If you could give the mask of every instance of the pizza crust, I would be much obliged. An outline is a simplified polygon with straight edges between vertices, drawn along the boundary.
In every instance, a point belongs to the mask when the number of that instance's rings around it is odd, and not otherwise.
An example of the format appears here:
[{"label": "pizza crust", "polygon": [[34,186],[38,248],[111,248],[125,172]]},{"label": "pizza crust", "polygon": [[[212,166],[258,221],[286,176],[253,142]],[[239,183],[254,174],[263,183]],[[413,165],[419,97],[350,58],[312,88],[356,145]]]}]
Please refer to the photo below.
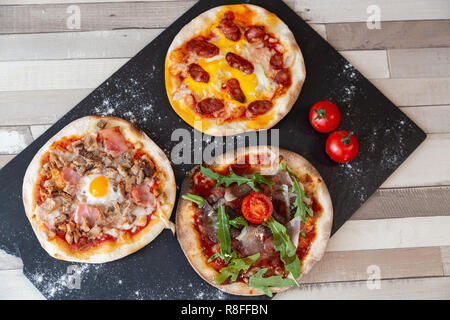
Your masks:
[{"label": "pizza crust", "polygon": [[[52,256],[61,260],[91,263],[104,263],[122,258],[140,249],[148,244],[166,228],[170,226],[169,221],[176,197],[176,187],[174,175],[169,161],[163,151],[143,132],[135,128],[125,120],[113,117],[87,116],[76,120],[70,123],[49,140],[36,154],[27,168],[24,178],[22,196],[26,215],[42,247]],[[147,226],[135,234],[115,242],[105,241],[90,249],[76,252],[71,250],[66,242],[57,237],[49,239],[45,231],[45,227],[35,219],[36,198],[34,190],[40,174],[41,158],[49,149],[52,144],[64,137],[76,135],[84,135],[90,132],[97,132],[96,123],[102,119],[107,121],[107,127],[119,126],[125,139],[135,144],[140,141],[143,145],[143,149],[153,160],[158,170],[164,173],[166,179],[158,199],[161,205],[153,215]]]},{"label": "pizza crust", "polygon": [[[330,236],[333,218],[333,211],[331,199],[327,188],[323,180],[317,170],[303,157],[293,152],[269,146],[259,146],[254,147],[242,148],[235,151],[229,152],[214,159],[213,166],[217,163],[224,165],[231,163],[231,159],[235,159],[248,154],[257,154],[268,151],[281,156],[286,161],[293,172],[298,176],[305,174],[309,174],[316,182],[316,196],[323,209],[322,213],[316,221],[316,237],[311,246],[307,255],[302,264],[302,271],[299,280],[310,271],[314,264],[323,257]],[[226,285],[219,285],[214,282],[217,271],[208,265],[207,260],[203,253],[199,243],[199,236],[194,226],[194,222],[195,208],[192,202],[185,200],[180,196],[176,216],[177,238],[188,260],[196,272],[206,281],[217,288],[231,294],[249,296],[260,295],[265,294],[259,289],[252,288],[241,282],[236,282]],[[201,169],[197,165],[187,176],[184,181],[181,190],[181,194],[191,193],[193,189],[193,177]],[[287,288],[271,288],[271,291],[275,293],[289,289]]]},{"label": "pizza crust", "polygon": [[[306,71],[303,56],[294,36],[286,24],[274,14],[261,7],[248,4],[239,4],[237,5],[229,5],[216,7],[201,14],[183,27],[175,37],[169,48],[166,56],[165,73],[166,90],[172,107],[179,116],[191,126],[200,131],[213,136],[221,136],[232,135],[250,131],[270,129],[288,114],[299,95],[306,77]],[[168,56],[175,50],[194,37],[202,33],[206,25],[211,25],[216,19],[218,13],[228,8],[231,10],[235,7],[246,7],[256,13],[252,22],[257,26],[258,23],[265,26],[267,31],[275,35],[289,54],[292,55],[292,63],[290,68],[292,84],[287,91],[284,96],[277,98],[276,102],[270,111],[251,120],[241,120],[227,121],[220,124],[214,119],[210,119],[197,115],[191,108],[176,106],[180,103],[174,101],[171,93],[168,88],[168,82],[171,76],[168,70]]]}]

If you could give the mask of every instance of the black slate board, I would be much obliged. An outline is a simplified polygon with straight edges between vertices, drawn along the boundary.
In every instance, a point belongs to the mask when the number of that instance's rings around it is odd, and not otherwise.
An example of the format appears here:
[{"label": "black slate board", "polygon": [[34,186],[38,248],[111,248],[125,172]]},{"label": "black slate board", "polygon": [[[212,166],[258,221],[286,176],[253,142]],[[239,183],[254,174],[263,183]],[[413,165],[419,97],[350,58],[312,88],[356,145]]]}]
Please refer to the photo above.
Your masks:
[{"label": "black slate board", "polygon": [[[22,179],[29,162],[42,145],[68,123],[82,116],[94,114],[108,114],[131,120],[139,128],[145,131],[168,155],[177,141],[170,141],[170,134],[176,128],[184,128],[193,131],[173,111],[169,104],[164,87],[164,61],[166,52],[173,38],[184,25],[201,13],[218,5],[236,3],[243,1],[201,0],[99,87],[95,90],[0,171],[0,248],[23,259],[25,274],[47,299],[229,299],[238,297],[225,294],[204,282],[189,265],[174,236],[167,229],[152,243],[138,252],[118,261],[100,265],[75,264],[54,260],[40,247],[24,214],[21,196]],[[283,19],[295,35],[303,54],[307,72],[306,81],[300,96],[290,113],[274,129],[280,129],[280,146],[303,155],[320,171],[330,191],[334,207],[333,233],[348,219],[425,138],[425,134],[294,12],[281,1],[262,1],[244,1],[260,5],[273,12]],[[314,132],[308,121],[308,112],[311,105],[320,100],[331,100],[340,107],[343,116],[340,128],[354,131],[360,142],[360,153],[354,161],[341,165],[332,162],[323,151],[327,135]],[[177,184],[181,184],[186,173],[193,165],[179,165],[174,167]],[[70,289],[66,283],[77,284],[66,277],[74,274],[73,265],[80,276],[80,289]]]}]

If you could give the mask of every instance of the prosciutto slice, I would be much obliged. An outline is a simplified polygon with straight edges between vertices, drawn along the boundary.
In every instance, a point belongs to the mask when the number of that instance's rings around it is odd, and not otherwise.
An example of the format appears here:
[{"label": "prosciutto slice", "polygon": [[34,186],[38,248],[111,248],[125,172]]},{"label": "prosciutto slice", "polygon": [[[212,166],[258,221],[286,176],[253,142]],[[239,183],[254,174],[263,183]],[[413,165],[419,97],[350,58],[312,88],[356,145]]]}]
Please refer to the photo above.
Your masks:
[{"label": "prosciutto slice", "polygon": [[156,201],[154,196],[151,191],[148,185],[135,185],[134,187],[133,185],[131,192],[131,196],[134,201],[137,205],[140,205],[146,207],[153,207],[156,205]]},{"label": "prosciutto slice", "polygon": [[62,170],[62,178],[64,182],[69,184],[72,185],[77,185],[79,182],[81,178],[81,176],[74,170],[71,168],[67,167]]},{"label": "prosciutto slice", "polygon": [[113,127],[111,128],[106,128],[99,131],[99,135],[101,139],[103,139],[104,144],[106,151],[110,155],[115,158],[128,151],[129,147],[127,142],[121,133],[119,127]]},{"label": "prosciutto slice", "polygon": [[84,221],[86,221],[86,222],[91,229],[95,224],[99,217],[99,209],[95,207],[83,204],[79,204],[76,209],[75,215],[74,218],[75,222],[79,225],[83,225]]}]

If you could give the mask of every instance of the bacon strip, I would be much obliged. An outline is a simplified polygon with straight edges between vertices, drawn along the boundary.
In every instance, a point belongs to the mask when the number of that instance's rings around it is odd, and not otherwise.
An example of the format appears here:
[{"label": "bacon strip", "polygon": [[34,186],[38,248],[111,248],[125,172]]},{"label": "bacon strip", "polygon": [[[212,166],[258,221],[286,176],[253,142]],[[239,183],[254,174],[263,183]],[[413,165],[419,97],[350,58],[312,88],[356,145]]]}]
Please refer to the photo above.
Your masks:
[{"label": "bacon strip", "polygon": [[97,220],[99,217],[100,212],[98,208],[91,206],[83,204],[79,204],[77,207],[74,218],[75,222],[79,225],[83,225],[84,221],[88,224],[89,228],[92,228],[95,224]]},{"label": "bacon strip", "polygon": [[111,127],[113,128],[108,128],[100,130],[99,133],[100,138],[103,139],[105,148],[107,152],[113,157],[117,157],[127,151],[128,151],[129,147],[127,142],[123,136],[120,131],[120,127]]},{"label": "bacon strip", "polygon": [[156,201],[154,196],[151,192],[150,188],[146,185],[134,185],[132,188],[131,192],[131,196],[134,201],[137,205],[139,205],[147,207],[153,207],[156,205]]},{"label": "bacon strip", "polygon": [[81,178],[81,177],[76,171],[69,167],[67,167],[63,169],[61,175],[64,182],[71,185],[77,185],[79,182]]}]

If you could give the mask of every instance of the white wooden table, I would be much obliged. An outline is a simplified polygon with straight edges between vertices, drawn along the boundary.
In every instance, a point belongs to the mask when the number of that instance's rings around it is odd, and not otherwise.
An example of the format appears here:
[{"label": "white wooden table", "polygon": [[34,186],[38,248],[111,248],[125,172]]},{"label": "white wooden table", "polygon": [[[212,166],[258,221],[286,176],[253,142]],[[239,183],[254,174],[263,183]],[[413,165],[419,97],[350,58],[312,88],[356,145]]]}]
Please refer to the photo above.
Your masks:
[{"label": "white wooden table", "polygon": [[[354,298],[371,299],[387,298],[412,299],[450,299],[450,0],[286,0],[290,6],[337,49],[404,112],[414,120],[428,135],[426,140],[368,201],[332,238],[324,258],[305,279],[303,288],[280,294],[277,298],[312,299]],[[0,167],[4,165],[149,42],[174,20],[193,5],[196,1],[145,1],[137,2],[113,0],[56,0],[0,0]],[[22,262],[0,251],[0,299],[39,299],[43,297],[22,274]],[[381,11],[381,29],[368,29],[366,22],[372,12],[374,1]]]}]

